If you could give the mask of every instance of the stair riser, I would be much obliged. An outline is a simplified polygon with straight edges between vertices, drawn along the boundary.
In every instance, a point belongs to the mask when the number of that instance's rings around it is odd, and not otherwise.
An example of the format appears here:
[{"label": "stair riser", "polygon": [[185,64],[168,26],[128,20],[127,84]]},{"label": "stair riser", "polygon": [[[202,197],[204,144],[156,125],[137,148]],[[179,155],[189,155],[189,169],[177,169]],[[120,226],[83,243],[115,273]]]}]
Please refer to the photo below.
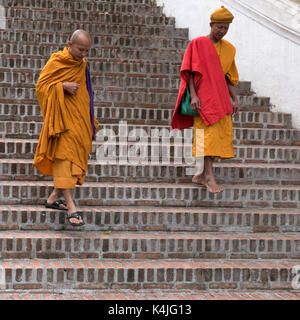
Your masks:
[{"label": "stair riser", "polygon": [[[107,14],[101,12],[95,18],[97,22],[91,22],[93,18],[89,19],[90,18],[81,14],[77,14],[78,18],[62,17],[64,16],[54,19],[46,20],[42,17],[35,17],[27,18],[23,17],[11,18],[10,17],[6,18],[6,25],[7,29],[14,30],[19,33],[19,30],[36,32],[39,30],[43,32],[61,32],[62,29],[64,33],[68,32],[71,34],[78,28],[82,29],[92,34],[110,37],[117,34],[121,36],[128,36],[128,34],[135,36],[155,36],[186,41],[188,32],[187,29],[175,29],[173,25],[169,26],[169,24],[164,25],[164,23],[168,23],[157,17],[148,15],[145,18],[145,15],[141,16],[134,14],[127,15],[122,18],[118,15]],[[159,24],[153,25],[153,20],[159,20]],[[110,19],[110,24],[106,21]],[[143,19],[143,23],[139,22]]]},{"label": "stair riser", "polygon": [[[270,145],[291,145],[296,144],[300,145],[300,130],[290,130],[286,129],[282,130],[274,129],[262,129],[258,128],[253,130],[249,128],[250,129],[235,128],[233,131],[233,140],[234,144],[250,144],[261,145],[265,144]],[[16,122],[0,121],[0,138],[31,138],[38,139],[42,128],[43,123],[31,122],[33,123],[23,122]],[[147,137],[151,137],[153,133],[161,134],[165,131],[170,133],[172,129],[168,126],[164,127],[125,124],[130,135],[136,133],[136,135],[143,134]],[[118,137],[119,135],[120,129],[118,124],[114,125],[106,124],[100,124],[100,131],[97,136],[101,137]]]},{"label": "stair riser", "polygon": [[[146,108],[134,108],[118,107],[118,108],[102,106],[102,107],[95,105],[95,115],[102,125],[109,121],[109,123],[119,123],[120,119],[129,123],[145,124],[170,125],[173,110],[162,110]],[[233,123],[234,127],[249,128],[291,128],[291,115],[283,113],[259,112],[254,112],[240,111],[238,115],[233,118]],[[0,103],[0,118],[7,121],[35,121],[42,122],[43,120],[39,106],[30,104],[19,105],[15,104],[11,105]]]},{"label": "stair riser", "polygon": [[[100,77],[93,77],[93,87],[95,101],[104,104],[105,102],[109,105],[114,102],[115,107],[145,107],[153,109],[161,108],[174,110],[178,94],[179,78],[175,79],[163,78],[158,77],[148,78],[145,75],[128,73],[128,75],[123,75],[117,74]],[[9,103],[16,104],[18,100],[23,104],[27,104],[31,103],[37,105],[35,86],[37,79],[34,81],[26,76],[25,72],[13,83],[7,83],[0,88],[1,98],[1,103]],[[239,95],[238,100],[241,107],[251,107],[250,110],[242,108],[240,111],[269,111],[269,98]],[[260,107],[259,110],[252,109],[254,107]],[[123,90],[125,86],[127,89]]]},{"label": "stair riser", "polygon": [[185,268],[163,267],[158,269],[149,267],[128,269],[111,267],[88,268],[84,265],[76,267],[71,262],[59,263],[65,267],[55,267],[51,265],[38,267],[30,264],[26,267],[7,267],[5,270],[5,289],[52,289],[56,288],[83,289],[151,289],[155,288],[160,289],[199,289],[203,290],[214,289],[292,289],[292,282],[293,276],[291,268],[272,269],[250,268],[222,268],[218,269],[212,268]]},{"label": "stair riser", "polygon": [[[184,51],[189,42],[187,39],[177,39],[158,37],[154,42],[151,37],[143,36],[138,36],[132,37],[130,36],[102,35],[92,36],[94,49],[91,50],[90,56],[93,56],[93,53],[98,46],[99,50],[103,46],[107,46],[114,47],[119,49],[123,47],[132,48],[139,48],[140,50],[147,49],[163,49]],[[25,44],[38,43],[42,43],[47,44],[47,48],[50,45],[57,47],[57,44],[66,45],[72,32],[58,32],[54,33],[50,31],[50,33],[40,33],[37,31],[6,31],[0,30],[0,41],[9,41],[16,42],[21,41]],[[75,23],[73,29],[78,27]]]},{"label": "stair riser", "polygon": [[[134,73],[151,74],[151,78],[157,75],[161,77],[167,78],[171,75],[177,78],[179,74],[181,65],[177,63],[157,63],[135,62],[117,61],[113,62],[101,61],[99,58],[99,61],[89,61],[89,65],[91,70],[91,74],[92,78],[100,75],[104,72],[113,73]],[[24,73],[26,73],[29,81],[36,83],[41,70],[47,61],[46,59],[42,59],[36,58],[36,59],[14,58],[14,62],[19,65],[14,69],[9,65],[0,69],[1,75],[1,81],[9,83],[13,80],[21,82],[21,78],[24,77]],[[241,88],[244,94],[247,91],[244,84]],[[8,65],[3,60],[0,64],[1,68],[1,63]],[[7,58],[10,64],[12,59]],[[250,87],[247,93],[250,94]],[[241,90],[238,86],[237,91]],[[35,67],[38,63],[39,67]]]},{"label": "stair riser", "polygon": [[[290,232],[300,232],[300,212],[286,213],[286,209],[281,212],[268,213],[260,212],[243,213],[238,211],[233,213],[224,211],[220,213],[216,212],[194,212],[194,210],[179,210],[161,211],[159,208],[151,210],[145,210],[139,209],[138,211],[121,209],[119,210],[102,209],[96,206],[92,212],[90,208],[83,207],[79,209],[83,211],[83,218],[85,222],[84,230],[99,231],[111,230],[112,231],[143,231],[148,232],[163,231],[178,232],[182,231],[191,232],[238,232],[242,233],[273,232],[283,233]],[[55,210],[43,209],[39,208],[35,209],[29,206],[25,206],[18,210],[1,208],[0,213],[0,230],[69,230],[73,228],[66,222],[66,213]]]},{"label": "stair riser", "polygon": [[[94,46],[90,51],[88,61],[92,57],[97,57],[97,59],[120,59],[139,60],[143,60],[146,62],[152,61],[159,62],[181,61],[182,57],[182,50],[175,49],[153,48],[145,48],[142,50],[138,50],[138,48],[119,47],[115,46],[111,47],[98,47]],[[20,43],[21,39],[15,41],[6,39],[2,45],[1,51],[6,54],[18,55],[17,54],[34,56],[49,57],[53,53],[63,49],[67,42],[67,38],[62,42],[56,42],[56,44],[42,44],[38,45],[31,43]],[[13,67],[13,62],[11,62],[10,67]],[[6,66],[3,61],[3,66]]]},{"label": "stair riser", "polygon": [[162,8],[154,6],[120,3],[119,4],[102,1],[100,2],[86,3],[82,2],[80,3],[86,6],[86,11],[81,10],[84,8],[71,9],[67,10],[62,6],[58,7],[58,2],[54,2],[54,6],[51,6],[51,10],[47,10],[38,6],[30,5],[29,7],[25,6],[11,7],[6,7],[6,18],[22,18],[28,20],[35,18],[36,19],[45,19],[50,21],[55,20],[65,20],[70,19],[74,21],[91,21],[96,20],[101,15],[106,12],[112,13],[119,12],[125,15],[143,15],[147,14],[152,16],[161,17],[163,14]]},{"label": "stair riser", "polygon": [[107,0],[97,0],[92,2],[88,1],[56,0],[2,0],[1,4],[7,8],[11,7],[12,11],[14,7],[25,8],[38,9],[42,8],[47,9],[69,9],[71,12],[75,10],[82,10],[91,12],[100,10],[101,11],[106,8],[119,9],[119,6],[138,9],[148,7],[152,10],[161,10],[160,12],[162,13],[162,8],[160,7],[153,6],[153,0],[119,0],[115,1]]},{"label": "stair riser", "polygon": [[[78,205],[109,205],[123,206],[127,205],[169,206],[216,207],[253,208],[300,208],[300,192],[299,188],[295,187],[280,189],[271,186],[267,188],[257,189],[250,189],[246,187],[240,188],[233,186],[221,193],[217,194],[208,193],[206,189],[193,186],[181,185],[180,187],[172,186],[164,187],[163,185],[141,186],[122,186],[122,184],[110,187],[100,183],[96,183],[91,186],[86,184],[74,190],[74,200],[78,200]],[[38,182],[33,185],[30,182],[26,183],[1,182],[0,189],[0,204],[44,204],[46,200],[54,189],[51,182]]]},{"label": "stair riser", "polygon": [[[261,147],[245,146],[234,146],[235,158],[229,161],[242,162],[273,163],[300,163],[300,149],[292,146],[274,147],[265,146]],[[20,159],[33,159],[38,141],[32,141],[26,140],[26,142],[21,140],[17,141],[0,140],[0,158],[4,158],[11,159],[15,158]],[[146,163],[142,161],[142,156],[135,156],[135,163],[141,165],[148,164],[152,161],[158,161],[162,164],[167,163],[171,164],[174,163],[174,150],[176,154],[179,150],[183,151],[183,144],[174,147],[173,145],[161,144],[154,145],[149,142],[148,148],[144,152],[148,152],[148,156],[146,158]],[[108,143],[105,144],[97,142],[93,142],[92,151],[90,156],[90,160],[99,160],[102,164],[105,160],[109,164],[115,164],[119,162],[120,149],[118,143],[116,146]],[[191,167],[195,165],[193,156],[183,157],[183,153],[181,157],[176,158],[177,163],[191,163]],[[156,154],[158,147],[161,153],[164,149],[164,160],[160,155],[151,161],[151,154]],[[191,144],[185,146],[186,150],[186,155],[191,155]],[[138,146],[138,142],[134,143],[127,142],[128,150],[134,146]],[[112,152],[116,152],[116,157],[112,158]],[[169,151],[170,156],[165,155],[166,150]],[[109,159],[107,150],[109,150],[110,157]],[[110,149],[104,147],[109,145]],[[129,156],[127,152],[127,161]],[[225,163],[230,160],[224,160]]]},{"label": "stair riser", "polygon": [[[44,235],[47,238],[29,237],[18,239],[0,239],[0,249],[1,247],[0,259],[82,259],[104,259],[108,258],[125,259],[167,259],[171,258],[180,259],[241,259],[245,258],[250,259],[300,259],[300,240],[265,240],[259,239],[255,240],[239,239],[234,239],[234,235],[230,240],[218,239],[200,239],[202,240],[191,239],[126,239],[114,237],[114,239],[96,239],[85,237],[85,239],[81,238],[73,238],[51,239]],[[141,238],[145,237],[141,234]]]},{"label": "stair riser", "polygon": [[[140,166],[116,165],[103,165],[90,162],[85,180],[92,182],[101,182],[105,181],[112,182],[157,182],[174,183],[191,182],[191,177],[186,170],[186,167],[182,166],[172,167],[164,165]],[[214,173],[218,182],[222,184],[256,185],[267,184],[276,186],[285,185],[300,185],[300,168],[276,168],[236,167],[219,167],[217,162],[214,167]],[[36,168],[31,163],[19,162],[1,162],[0,171],[0,180],[39,181],[52,181],[52,177],[40,174]]]}]

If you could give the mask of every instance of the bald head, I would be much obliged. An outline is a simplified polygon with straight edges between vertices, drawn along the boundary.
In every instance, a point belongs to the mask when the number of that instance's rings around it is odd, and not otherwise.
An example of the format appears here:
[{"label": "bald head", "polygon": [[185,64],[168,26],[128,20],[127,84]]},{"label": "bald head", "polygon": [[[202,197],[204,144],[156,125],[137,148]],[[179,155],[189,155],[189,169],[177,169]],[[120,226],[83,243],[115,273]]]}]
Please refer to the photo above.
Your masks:
[{"label": "bald head", "polygon": [[80,29],[79,29],[74,32],[73,33],[70,39],[71,42],[74,43],[85,41],[89,41],[91,44],[91,38],[89,34],[84,30]]},{"label": "bald head", "polygon": [[84,58],[88,53],[91,47],[92,42],[91,39],[90,35],[84,30],[79,29],[74,32],[71,37],[69,42],[68,43],[68,48],[69,52],[73,57],[76,60],[80,60]]}]

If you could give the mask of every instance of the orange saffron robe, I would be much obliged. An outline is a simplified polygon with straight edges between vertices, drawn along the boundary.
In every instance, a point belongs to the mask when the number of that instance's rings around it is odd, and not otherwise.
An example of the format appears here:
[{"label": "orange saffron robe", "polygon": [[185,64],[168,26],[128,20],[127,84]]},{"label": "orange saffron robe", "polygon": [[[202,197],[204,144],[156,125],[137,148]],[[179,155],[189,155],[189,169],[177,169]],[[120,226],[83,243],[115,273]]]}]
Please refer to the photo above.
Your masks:
[{"label": "orange saffron robe", "polygon": [[[231,114],[229,114],[211,126],[206,126],[200,116],[193,116],[193,123],[194,131],[193,154],[194,157],[208,156],[224,158],[234,158],[233,139],[233,132]],[[232,85],[237,85],[239,80],[238,71],[235,62],[235,57],[236,49],[231,43],[223,39],[220,40],[220,41],[214,44],[221,63],[224,74],[228,79]],[[204,154],[201,152],[203,147],[201,138],[197,140],[197,129],[204,129]]]},{"label": "orange saffron robe", "polygon": [[[41,73],[36,88],[36,93],[41,109],[44,121],[34,159],[33,164],[42,174],[49,175],[53,175],[52,164],[55,159],[66,160],[79,167],[85,175],[87,170],[88,160],[92,145],[92,128],[90,116],[90,99],[86,84],[86,63],[85,58],[79,61],[75,60],[65,47],[63,51],[52,54]],[[62,82],[75,82],[81,85],[74,96],[64,92]],[[94,117],[95,128],[98,129],[98,122]]]}]

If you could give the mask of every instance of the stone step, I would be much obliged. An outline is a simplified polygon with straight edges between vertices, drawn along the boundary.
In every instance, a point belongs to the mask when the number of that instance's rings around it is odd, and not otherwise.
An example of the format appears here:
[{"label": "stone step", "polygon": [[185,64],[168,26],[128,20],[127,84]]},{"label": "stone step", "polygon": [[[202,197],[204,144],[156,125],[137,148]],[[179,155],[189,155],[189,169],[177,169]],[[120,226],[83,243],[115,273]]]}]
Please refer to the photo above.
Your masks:
[{"label": "stone step", "polygon": [[[107,73],[117,73],[134,74],[138,73],[145,74],[150,74],[152,76],[158,75],[165,78],[170,78],[170,75],[179,75],[181,64],[169,62],[163,63],[156,63],[140,61],[129,61],[115,59],[111,61],[97,59],[89,61],[89,64],[92,77],[96,76],[100,76]],[[6,67],[0,69],[1,75],[1,82],[9,83],[13,80],[16,82],[22,80],[22,76],[30,77],[30,81],[38,79],[42,66],[46,64],[47,59],[44,59],[37,69],[34,67],[37,63],[38,59],[41,63],[41,59],[37,58],[30,60],[23,58],[21,63],[28,63],[25,65],[20,65],[16,68]],[[241,85],[237,87],[238,91],[242,87],[244,93],[249,93],[251,82],[241,82]],[[34,66],[31,68],[30,65]]]},{"label": "stone step", "polygon": [[[175,76],[171,77],[167,75],[158,74],[134,73],[108,73],[110,72],[102,73],[100,72],[92,76],[92,84],[94,89],[97,90],[95,93],[95,97],[97,97],[97,91],[101,94],[104,88],[108,89],[113,87],[113,90],[122,91],[125,89],[133,91],[140,91],[149,93],[154,92],[159,92],[173,94],[178,92],[177,88],[179,87],[180,77]],[[3,72],[0,77],[0,82],[3,87],[11,87],[24,84],[26,88],[34,88],[38,80],[40,72],[33,74],[31,70],[20,70],[20,72]]]},{"label": "stone step", "polygon": [[[283,209],[231,208],[172,207],[130,206],[97,206],[90,207],[84,206],[79,206],[79,210],[83,213],[83,218],[86,224],[79,230],[90,231],[114,231],[119,232],[123,231],[150,232],[155,232],[159,231],[168,232],[184,232],[201,233],[212,232],[217,233],[221,232],[260,233],[271,232],[280,234],[300,232],[300,213],[299,209]],[[52,209],[48,209],[43,205],[33,205],[0,205],[0,230],[5,231],[19,230],[36,231],[51,230],[55,231],[62,230],[73,230],[75,229],[66,222],[66,212]]]},{"label": "stone step", "polygon": [[16,259],[12,260],[0,260],[0,267],[6,276],[1,289],[29,290],[34,289],[132,289],[136,290],[145,289],[161,289],[178,290],[191,289],[195,290],[222,289],[235,289],[240,290],[251,289],[262,290],[293,289],[293,268],[299,266],[299,260],[287,260],[283,262],[276,260],[198,260],[180,260],[176,259],[166,260],[135,260],[119,259],[107,260],[83,259],[51,260],[39,259],[21,260]]},{"label": "stone step", "polygon": [[[116,143],[104,141],[94,141],[92,145],[92,150],[90,156],[90,160],[97,160],[101,163],[114,164],[119,163],[121,152],[127,148],[127,160],[131,157],[132,164],[139,165],[149,164],[151,161],[155,163],[161,164],[188,163],[192,166],[196,164],[192,157],[192,143],[181,144],[165,143],[151,143],[150,138],[148,144],[141,145],[139,141],[133,142],[126,141],[126,143],[116,141]],[[242,163],[283,163],[300,164],[300,146],[272,145],[248,145],[234,145],[235,158],[222,161],[225,163],[232,163],[237,162]],[[38,142],[38,139],[10,139],[0,139],[0,158],[11,159],[33,159]]]},{"label": "stone step", "polygon": [[[61,13],[60,16],[68,15],[66,18],[47,19],[43,18],[35,17],[36,13],[28,10],[26,11],[34,16],[30,18],[20,17],[22,18],[6,18],[6,27],[11,30],[18,31],[30,31],[34,32],[39,31],[48,33],[49,31],[53,32],[68,32],[70,36],[76,29],[83,29],[91,34],[93,39],[99,35],[107,37],[118,35],[126,36],[130,35],[134,36],[165,37],[184,40],[188,40],[188,29],[183,29],[175,28],[173,24],[169,25],[169,20],[165,20],[162,16],[156,16],[145,14],[123,14],[108,12],[96,12],[92,14],[88,14],[87,12],[80,12],[76,13],[67,11],[65,14]],[[70,15],[78,16],[78,18],[69,18]],[[96,42],[99,42],[97,38]]]},{"label": "stone step", "polygon": [[[102,46],[117,48],[129,47],[141,50],[148,49],[156,49],[158,48],[172,50],[184,50],[190,41],[186,38],[170,38],[166,36],[155,36],[155,41],[153,41],[153,36],[144,35],[121,35],[113,34],[108,36],[100,34],[95,35],[91,34],[93,42],[93,47],[101,49]],[[68,43],[70,36],[70,32],[62,32],[44,31],[42,32],[30,30],[0,30],[0,42],[15,42],[22,41],[22,44],[40,44],[56,46],[59,44],[64,45]],[[162,26],[166,24],[165,19],[161,23]],[[143,25],[142,21],[137,25]],[[93,50],[91,50],[91,56],[93,56]]]},{"label": "stone step", "polygon": [[[249,208],[285,208],[300,209],[300,186],[283,186],[257,185],[253,186],[237,185],[226,185],[222,193],[214,194],[210,193],[205,189],[194,184],[190,183],[173,184],[163,183],[124,183],[102,182],[88,182],[78,188],[76,188],[73,195],[73,199],[78,201],[78,205],[105,206],[129,206],[133,205],[142,206],[161,206],[216,207]],[[44,204],[53,189],[53,183],[49,181],[0,181],[0,204]]]},{"label": "stone step", "polygon": [[[70,23],[76,26],[76,23],[86,23],[90,22],[95,23],[103,23],[111,25],[115,24],[132,25],[141,25],[145,26],[149,25],[154,26],[170,26],[175,27],[175,17],[168,17],[163,14],[153,14],[153,9],[149,12],[141,12],[142,8],[139,7],[140,12],[136,13],[137,12],[104,11],[98,10],[93,11],[89,10],[47,10],[47,11],[43,8],[36,9],[34,8],[26,8],[18,6],[16,7],[8,7],[6,11],[7,28],[11,30],[30,30],[27,26],[32,26],[32,22],[36,21],[38,26],[40,26],[39,21],[46,21],[49,26],[54,22],[63,22]],[[63,24],[60,29],[54,30],[65,32],[68,27],[67,25]],[[19,21],[23,21],[23,24],[18,24]],[[76,30],[75,26],[72,31]]]},{"label": "stone step", "polygon": [[[260,145],[264,144],[271,145],[300,145],[300,129],[278,129],[244,128],[233,128],[233,144],[247,144]],[[149,138],[155,135],[155,137],[168,136],[173,134],[170,126],[156,125],[141,125],[131,124],[123,121],[118,124],[100,123],[100,130],[97,135],[99,138],[104,137],[119,137],[120,131],[120,126],[126,127],[128,135],[138,137],[142,135]],[[6,138],[27,139],[31,138],[38,139],[40,134],[43,123],[41,122],[31,122],[9,121],[0,121],[0,138]],[[174,141],[172,137],[170,141]]]},{"label": "stone step", "polygon": [[[153,47],[151,48],[144,48],[140,51],[138,47],[116,46],[94,46],[90,51],[88,61],[93,57],[97,57],[97,59],[109,59],[136,60],[159,62],[172,61],[181,61],[182,59],[183,50],[164,48]],[[70,35],[68,35],[64,41],[51,44],[45,43],[24,42],[9,40],[9,39],[2,41],[0,38],[0,51],[6,55],[13,55],[17,58],[14,62],[11,57],[10,59],[3,58],[2,66],[4,67],[8,66],[13,67],[14,64],[18,64],[20,59],[18,55],[24,55],[24,57],[29,59],[33,56],[38,57],[42,59],[49,58],[51,54],[63,49],[67,42]]]},{"label": "stone step", "polygon": [[[130,163],[124,164],[116,164],[112,165],[104,162],[90,160],[85,181],[89,182],[146,182],[150,181],[155,182],[178,183],[191,182],[191,174],[189,173],[190,165],[186,164],[151,164],[139,166]],[[263,164],[229,163],[216,162],[214,165],[214,173],[219,184],[227,184],[260,185],[265,184],[283,186],[300,185],[300,164]],[[52,181],[52,177],[41,175],[38,171],[32,164],[33,159],[0,159],[0,180],[31,181]]]},{"label": "stone step", "polygon": [[[172,109],[167,110],[167,109],[136,108],[118,106],[118,108],[111,107],[110,105],[95,103],[95,115],[100,122],[100,124],[111,123],[119,123],[120,119],[126,120],[128,123],[135,124],[164,125],[170,125],[171,118],[173,113]],[[265,128],[290,129],[292,128],[291,115],[290,113],[254,111],[240,111],[236,116],[232,118],[234,127],[251,128]],[[34,121],[41,122],[43,121],[39,105],[35,104],[12,104],[0,103],[0,119],[6,121],[22,121],[30,122]]]},{"label": "stone step", "polygon": [[107,234],[97,231],[84,231],[84,235],[77,231],[0,231],[0,259],[118,259],[143,259],[152,261],[158,259],[278,259],[300,259],[300,237],[299,233],[287,234],[261,233],[257,234],[249,233],[208,233],[197,234],[178,232],[115,232]]},{"label": "stone step", "polygon": [[[193,300],[197,302],[200,300],[205,300],[209,301],[214,300],[233,300],[237,301],[242,300],[254,301],[263,300],[284,300],[292,301],[295,300],[300,300],[300,292],[296,290],[233,290],[235,291],[227,290],[181,290],[140,290],[138,291],[125,289],[111,290],[74,290],[58,289],[56,290],[1,290],[0,295],[0,300],[45,300],[95,300],[100,301],[107,300],[114,301],[133,300],[135,301],[140,300],[144,301],[143,306],[145,305],[145,301],[150,300],[154,301],[159,300],[169,300],[178,301],[185,300],[186,306]],[[175,312],[174,307],[172,312]]]},{"label": "stone step", "polygon": [[77,10],[96,11],[100,10],[101,11],[104,6],[105,9],[107,5],[114,7],[119,10],[118,6],[122,6],[136,8],[145,8],[149,7],[154,9],[156,8],[162,10],[162,8],[155,5],[154,4],[153,0],[102,0],[90,1],[68,0],[7,0],[2,0],[1,4],[6,8],[10,7],[15,8],[29,8],[33,9],[35,8],[56,10],[55,9],[65,10],[67,9],[72,11]]},{"label": "stone step", "polygon": [[6,18],[24,18],[28,19],[37,18],[43,18],[48,20],[65,19],[90,21],[98,17],[99,13],[110,13],[112,12],[121,14],[150,15],[159,16],[163,15],[163,8],[158,6],[154,6],[150,4],[145,4],[134,2],[131,3],[122,1],[117,2],[106,1],[100,0],[102,1],[86,2],[73,1],[72,3],[80,4],[80,8],[70,7],[65,7],[63,6],[70,3],[62,1],[53,1],[50,6],[43,6],[43,4],[37,3],[20,3],[16,6],[11,6],[6,8]]},{"label": "stone step", "polygon": [[[110,106],[116,108],[122,107],[139,108],[171,110],[173,111],[176,103],[178,91],[174,89],[164,89],[154,88],[150,91],[145,88],[127,88],[127,90],[117,87],[112,87],[104,88],[94,88],[94,95],[95,103],[102,107]],[[0,87],[0,104],[11,104],[15,105],[19,104],[22,106],[30,104],[37,105],[35,86],[32,84],[14,84],[16,85],[7,84]],[[252,111],[270,112],[270,98],[266,97],[245,96],[239,95],[237,97],[241,107],[240,111]]]}]

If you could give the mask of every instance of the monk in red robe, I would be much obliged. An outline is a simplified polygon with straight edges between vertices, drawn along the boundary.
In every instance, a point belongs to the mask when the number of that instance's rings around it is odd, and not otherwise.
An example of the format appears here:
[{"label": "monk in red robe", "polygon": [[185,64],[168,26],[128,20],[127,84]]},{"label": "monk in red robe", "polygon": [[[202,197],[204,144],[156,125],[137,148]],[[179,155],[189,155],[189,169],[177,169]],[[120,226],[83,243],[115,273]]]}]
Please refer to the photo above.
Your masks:
[{"label": "monk in red robe", "polygon": [[[87,171],[88,159],[92,145],[92,140],[98,127],[98,123],[94,115],[92,90],[89,71],[84,58],[88,53],[91,47],[91,37],[83,30],[76,30],[67,45],[62,51],[52,54],[40,75],[36,88],[37,97],[42,111],[44,121],[35,155],[33,165],[43,174],[53,176],[54,189],[44,206],[50,208],[68,211],[68,219],[72,226],[80,226],[84,224],[82,214],[78,212],[72,197],[72,191],[76,185],[82,185]],[[60,199],[62,195],[66,201]]]},{"label": "monk in red robe", "polygon": [[[233,145],[233,134],[231,114],[236,114],[239,110],[239,106],[237,97],[235,93],[234,86],[238,84],[238,73],[235,62],[235,50],[234,46],[223,38],[228,31],[230,24],[234,18],[230,11],[222,6],[211,15],[211,30],[209,35],[193,39],[186,50],[180,72],[181,76],[181,83],[178,97],[171,123],[173,129],[181,129],[194,127],[193,157],[202,156],[197,154],[197,150],[203,141],[198,136],[199,130],[203,130],[204,134],[204,170],[198,171],[192,180],[194,183],[206,186],[208,191],[214,193],[222,192],[223,188],[217,184],[213,174],[213,159],[218,158],[225,159],[234,157]],[[194,116],[184,115],[180,113],[182,100],[188,87],[191,97],[191,108],[200,115]],[[230,99],[231,98],[233,102],[233,107]]]}]

